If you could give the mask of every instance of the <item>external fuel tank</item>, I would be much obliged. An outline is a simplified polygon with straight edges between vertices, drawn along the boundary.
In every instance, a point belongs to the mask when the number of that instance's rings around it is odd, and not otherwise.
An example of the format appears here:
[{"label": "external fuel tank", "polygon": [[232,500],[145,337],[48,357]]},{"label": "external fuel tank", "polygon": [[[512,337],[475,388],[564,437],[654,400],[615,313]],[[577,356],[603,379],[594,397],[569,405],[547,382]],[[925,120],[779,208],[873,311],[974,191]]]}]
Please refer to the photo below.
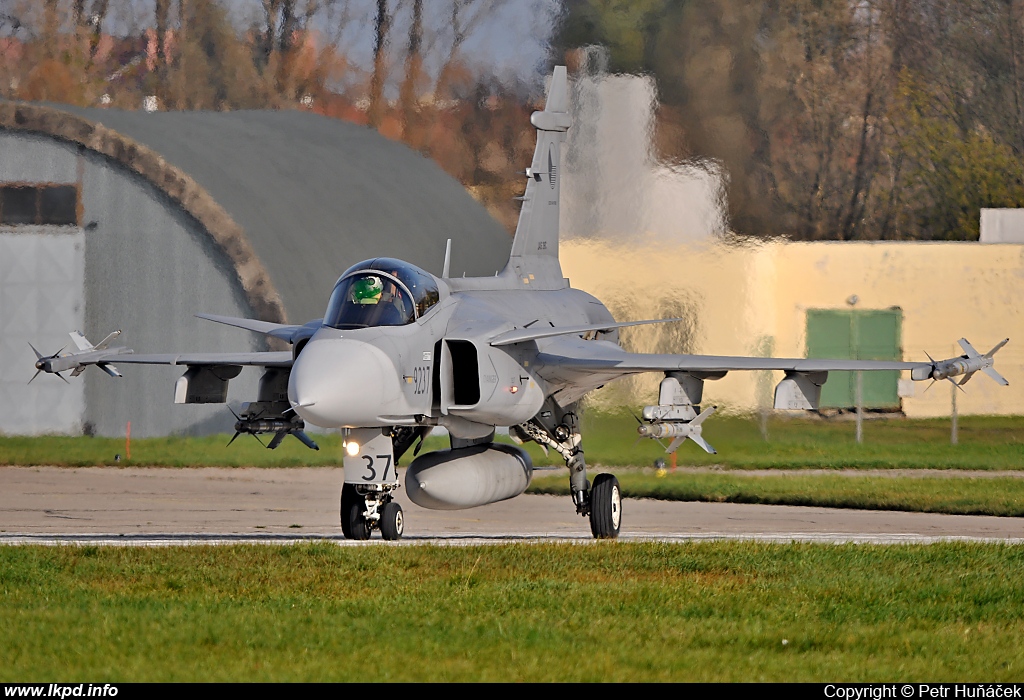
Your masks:
[{"label": "external fuel tank", "polygon": [[533,467],[529,454],[520,448],[507,444],[492,443],[463,448],[443,450],[423,454],[413,461],[406,473],[406,489],[411,500],[422,507],[438,510],[455,510],[471,508],[511,498],[524,492],[531,482]]}]

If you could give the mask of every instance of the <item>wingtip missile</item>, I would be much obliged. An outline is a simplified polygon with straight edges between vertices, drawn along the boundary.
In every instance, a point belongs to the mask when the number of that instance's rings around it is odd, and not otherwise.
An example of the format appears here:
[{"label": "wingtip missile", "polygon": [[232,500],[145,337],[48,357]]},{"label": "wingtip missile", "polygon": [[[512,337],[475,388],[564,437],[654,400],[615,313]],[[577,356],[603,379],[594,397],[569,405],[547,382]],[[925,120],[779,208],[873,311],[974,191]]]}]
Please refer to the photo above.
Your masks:
[{"label": "wingtip missile", "polygon": [[[948,380],[963,391],[963,385],[967,383],[976,372],[981,371],[1002,386],[1008,386],[1009,382],[994,369],[994,354],[1009,342],[1009,338],[1005,339],[992,348],[988,353],[980,354],[964,337],[957,342],[966,354],[961,356],[940,361],[936,361],[928,355],[931,366],[922,368],[923,372],[915,369],[911,378],[918,379]],[[963,377],[958,383],[952,378],[962,375]]]},{"label": "wingtip missile", "polygon": [[50,355],[43,355],[32,343],[28,343],[36,357],[35,367],[37,371],[29,381],[30,384],[41,372],[55,375],[67,383],[67,379],[60,373],[70,371],[73,378],[83,373],[88,366],[96,365],[111,377],[122,377],[119,369],[105,361],[119,355],[132,354],[132,350],[125,347],[108,348],[111,341],[122,333],[119,329],[109,334],[97,345],[93,346],[79,330],[68,333],[77,349],[65,354],[66,345],[57,352]]}]

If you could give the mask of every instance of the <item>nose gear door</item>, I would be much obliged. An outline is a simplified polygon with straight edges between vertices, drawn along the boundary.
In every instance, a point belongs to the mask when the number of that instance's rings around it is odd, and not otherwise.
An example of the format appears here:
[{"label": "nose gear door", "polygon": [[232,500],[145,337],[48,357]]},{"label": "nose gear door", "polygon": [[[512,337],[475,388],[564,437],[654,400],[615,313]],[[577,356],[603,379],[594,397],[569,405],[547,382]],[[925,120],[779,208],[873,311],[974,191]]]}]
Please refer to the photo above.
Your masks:
[{"label": "nose gear door", "polygon": [[343,443],[345,452],[343,461],[346,483],[368,486],[397,486],[398,478],[394,455],[392,438],[382,433],[381,429],[350,429],[347,434]]}]

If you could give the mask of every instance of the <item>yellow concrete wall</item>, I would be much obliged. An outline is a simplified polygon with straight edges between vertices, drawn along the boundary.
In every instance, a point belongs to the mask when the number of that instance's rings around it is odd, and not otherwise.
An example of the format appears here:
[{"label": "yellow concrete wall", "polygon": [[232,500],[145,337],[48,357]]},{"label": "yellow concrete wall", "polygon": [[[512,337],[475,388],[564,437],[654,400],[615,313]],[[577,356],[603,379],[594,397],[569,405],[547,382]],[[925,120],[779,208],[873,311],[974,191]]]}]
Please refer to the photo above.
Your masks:
[{"label": "yellow concrete wall", "polygon": [[[966,337],[983,353],[1006,336],[1012,340],[997,356],[996,367],[1012,385],[1003,389],[979,373],[957,400],[963,414],[1024,414],[1024,312],[1024,246],[1011,244],[863,242],[851,243],[776,243],[728,246],[671,247],[657,243],[616,246],[600,242],[572,240],[562,243],[562,267],[574,286],[590,292],[606,303],[618,319],[660,318],[688,311],[695,321],[675,329],[652,327],[623,331],[624,343],[636,351],[788,356],[805,357],[806,309],[850,308],[846,300],[857,295],[856,309],[902,308],[903,314],[903,358],[924,361],[926,351],[941,359],[960,354],[956,339]],[[767,373],[732,373],[722,380],[705,384],[705,400],[738,411],[749,411],[768,400]],[[906,415],[919,417],[948,415],[950,407],[949,383],[923,393],[929,382],[916,382],[913,396],[902,399]],[[597,402],[652,402],[660,376],[655,374],[632,380],[598,394]],[[781,373],[773,373],[771,387],[781,379]]]}]

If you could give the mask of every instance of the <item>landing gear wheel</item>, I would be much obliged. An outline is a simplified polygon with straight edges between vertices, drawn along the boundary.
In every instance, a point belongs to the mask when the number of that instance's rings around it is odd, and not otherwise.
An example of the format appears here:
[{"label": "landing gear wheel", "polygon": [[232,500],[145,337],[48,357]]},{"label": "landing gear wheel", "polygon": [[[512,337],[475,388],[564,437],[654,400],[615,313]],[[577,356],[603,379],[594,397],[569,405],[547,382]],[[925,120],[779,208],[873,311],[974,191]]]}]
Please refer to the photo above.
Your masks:
[{"label": "landing gear wheel", "polygon": [[392,501],[385,504],[381,512],[381,517],[379,525],[384,540],[400,540],[404,531],[404,516],[403,511],[400,505]]},{"label": "landing gear wheel", "polygon": [[365,540],[370,538],[370,525],[363,514],[366,506],[364,497],[357,493],[354,485],[347,483],[343,485],[341,496],[340,518],[343,534],[348,539]]},{"label": "landing gear wheel", "polygon": [[593,536],[599,539],[608,539],[615,538],[619,535],[621,522],[621,496],[619,484],[616,478],[611,474],[604,473],[597,476],[594,481],[590,494],[590,523]]}]

